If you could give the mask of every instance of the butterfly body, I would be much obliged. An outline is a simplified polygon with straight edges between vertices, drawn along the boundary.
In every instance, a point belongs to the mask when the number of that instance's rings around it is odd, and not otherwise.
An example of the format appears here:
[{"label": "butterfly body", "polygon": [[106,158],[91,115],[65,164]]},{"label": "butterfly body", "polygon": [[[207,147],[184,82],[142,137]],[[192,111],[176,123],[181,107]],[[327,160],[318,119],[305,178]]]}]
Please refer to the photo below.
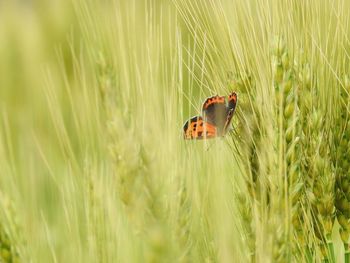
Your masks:
[{"label": "butterfly body", "polygon": [[206,139],[218,137],[223,136],[227,133],[230,124],[235,110],[237,102],[237,94],[234,92],[228,96],[228,102],[224,96],[215,96],[207,98],[203,104],[202,109],[202,116],[197,116],[193,117],[186,122],[183,127],[184,131],[184,139]]}]

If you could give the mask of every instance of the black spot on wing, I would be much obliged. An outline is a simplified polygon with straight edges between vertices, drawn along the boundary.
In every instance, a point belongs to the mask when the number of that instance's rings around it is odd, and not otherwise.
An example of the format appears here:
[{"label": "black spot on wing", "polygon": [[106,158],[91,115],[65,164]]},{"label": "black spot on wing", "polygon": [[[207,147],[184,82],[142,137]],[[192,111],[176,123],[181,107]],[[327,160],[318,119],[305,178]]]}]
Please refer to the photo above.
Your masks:
[{"label": "black spot on wing", "polygon": [[[183,127],[183,130],[186,131],[187,131],[188,128],[191,123],[196,122],[203,119],[202,118],[201,116],[195,116],[193,117],[187,121],[186,122]],[[196,124],[195,125],[196,127]]]}]

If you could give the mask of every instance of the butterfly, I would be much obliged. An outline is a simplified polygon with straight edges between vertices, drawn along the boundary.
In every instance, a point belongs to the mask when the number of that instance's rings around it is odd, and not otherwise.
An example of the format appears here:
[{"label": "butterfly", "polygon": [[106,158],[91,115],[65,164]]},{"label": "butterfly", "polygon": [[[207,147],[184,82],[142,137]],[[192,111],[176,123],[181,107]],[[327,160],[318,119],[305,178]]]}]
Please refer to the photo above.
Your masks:
[{"label": "butterfly", "polygon": [[184,133],[184,139],[204,139],[213,138],[225,135],[229,128],[236,107],[237,101],[237,95],[234,91],[228,96],[228,100],[226,103],[226,98],[223,96],[215,96],[207,98],[203,104],[202,109],[202,116],[195,116],[190,119],[185,123],[183,127]]}]

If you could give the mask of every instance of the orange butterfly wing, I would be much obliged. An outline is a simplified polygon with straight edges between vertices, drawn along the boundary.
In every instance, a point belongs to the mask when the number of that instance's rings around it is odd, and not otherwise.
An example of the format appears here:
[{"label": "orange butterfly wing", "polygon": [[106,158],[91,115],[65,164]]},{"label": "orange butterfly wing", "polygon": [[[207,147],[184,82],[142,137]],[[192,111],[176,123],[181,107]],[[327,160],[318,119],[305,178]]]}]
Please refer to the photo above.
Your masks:
[{"label": "orange butterfly wing", "polygon": [[184,138],[187,139],[204,139],[215,138],[217,135],[217,130],[215,126],[207,122],[205,122],[201,116],[195,116],[186,122],[183,128],[184,130]]},{"label": "orange butterfly wing", "polygon": [[183,127],[184,131],[184,139],[205,139],[214,138],[218,136],[224,136],[228,130],[236,107],[237,101],[237,92],[232,92],[228,97],[228,102],[226,102],[226,98],[223,96],[218,96],[218,95],[207,98],[203,104],[202,108],[202,112],[203,116],[196,116],[187,121]]}]

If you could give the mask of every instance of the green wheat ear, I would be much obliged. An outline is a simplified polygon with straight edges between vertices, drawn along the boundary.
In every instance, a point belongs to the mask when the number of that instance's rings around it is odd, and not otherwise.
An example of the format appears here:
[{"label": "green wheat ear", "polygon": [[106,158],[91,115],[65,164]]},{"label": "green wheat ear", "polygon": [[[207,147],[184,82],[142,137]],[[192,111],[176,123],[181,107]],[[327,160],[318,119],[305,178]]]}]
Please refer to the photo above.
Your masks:
[{"label": "green wheat ear", "polygon": [[333,136],[334,140],[333,157],[333,164],[336,168],[336,182],[334,190],[335,192],[335,202],[337,219],[340,225],[340,236],[344,245],[345,253],[345,262],[350,262],[349,240],[350,232],[350,202],[347,200],[350,200],[350,164],[348,158],[349,154],[348,151],[350,144],[350,120],[349,116],[350,108],[350,98],[349,94],[350,90],[350,79],[349,75],[345,75],[343,78],[340,94],[339,117],[337,120],[337,126],[335,130],[335,134]]},{"label": "green wheat ear", "polygon": [[242,226],[244,231],[244,242],[247,246],[249,250],[251,260],[254,261],[255,259],[255,254],[256,250],[255,245],[256,238],[254,230],[254,222],[252,212],[252,206],[253,200],[252,196],[247,194],[247,192],[242,192],[237,194],[238,201],[239,207],[238,207],[240,214],[242,222]]},{"label": "green wheat ear", "polygon": [[238,108],[236,109],[235,118],[237,120],[234,127],[235,133],[231,140],[236,143],[232,146],[232,151],[236,153],[242,164],[244,164],[244,168],[242,168],[242,173],[244,176],[245,188],[238,192],[236,196],[241,223],[243,230],[243,242],[248,247],[249,258],[253,261],[255,261],[256,255],[256,248],[255,244],[256,240],[256,223],[253,214],[253,208],[255,201],[260,199],[259,188],[260,188],[258,180],[259,164],[258,156],[260,136],[256,121],[253,119],[256,113],[256,109],[252,108],[253,104],[250,104],[250,100],[255,98],[251,95],[255,93],[256,86],[250,74],[245,73],[230,74],[228,81],[229,90],[238,92]]},{"label": "green wheat ear", "polygon": [[0,262],[10,263],[15,261],[18,262],[19,262],[18,254],[14,251],[14,248],[10,240],[8,235],[5,230],[1,223],[0,226]]},{"label": "green wheat ear", "polygon": [[313,244],[316,240],[312,237],[317,237],[320,250],[325,260],[329,260],[334,263],[335,257],[331,236],[334,220],[334,171],[331,165],[330,154],[329,135],[329,120],[323,117],[327,115],[325,106],[321,102],[321,95],[320,89],[317,84],[312,78],[317,76],[312,76],[310,65],[302,54],[301,62],[297,63],[297,67],[300,89],[301,87],[300,96],[304,99],[300,100],[302,132],[301,142],[302,146],[302,151],[301,155],[303,159],[302,166],[302,171],[304,178],[306,195],[305,196],[305,206],[310,222],[309,227],[313,229],[308,238]]},{"label": "green wheat ear", "polygon": [[[9,263],[17,263],[22,262],[20,257],[18,245],[19,241],[16,242],[13,235],[9,233],[18,232],[18,227],[14,220],[15,216],[10,205],[3,202],[5,200],[1,200],[0,203],[1,209],[6,212],[7,216],[3,217],[1,214],[0,221],[0,262]],[[4,199],[1,192],[0,193],[0,199]],[[11,217],[7,220],[4,218],[9,216]]]},{"label": "green wheat ear", "polygon": [[[288,190],[285,197],[288,202],[288,206],[291,210],[291,214],[287,215],[290,219],[293,225],[292,229],[285,228],[285,235],[288,240],[292,239],[291,233],[296,237],[299,242],[299,246],[305,245],[305,239],[303,231],[303,222],[302,199],[304,182],[300,172],[301,159],[300,158],[300,134],[301,130],[299,121],[298,92],[297,77],[292,63],[293,59],[289,53],[285,43],[282,37],[275,37],[272,49],[272,69],[274,73],[274,86],[276,106],[276,111],[277,120],[276,125],[278,137],[277,139],[280,150],[285,161],[280,164],[283,172],[287,177]],[[281,261],[283,257],[288,256],[294,250],[296,251],[300,248],[296,246],[291,248],[286,248],[285,255],[281,254],[275,259]],[[297,257],[299,257],[297,253],[292,253]]]}]

